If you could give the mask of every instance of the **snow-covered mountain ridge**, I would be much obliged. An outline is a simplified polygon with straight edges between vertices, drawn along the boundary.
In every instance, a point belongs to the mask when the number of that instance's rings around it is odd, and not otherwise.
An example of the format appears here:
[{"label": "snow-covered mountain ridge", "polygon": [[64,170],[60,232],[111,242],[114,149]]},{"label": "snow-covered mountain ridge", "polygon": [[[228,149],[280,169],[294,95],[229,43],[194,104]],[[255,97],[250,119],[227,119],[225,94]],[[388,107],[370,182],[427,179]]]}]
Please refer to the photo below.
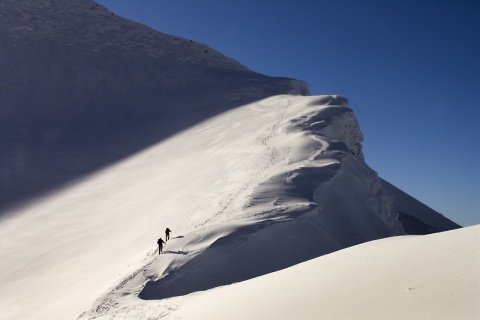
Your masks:
[{"label": "snow-covered mountain ridge", "polygon": [[[260,276],[362,242],[405,233],[396,216],[394,195],[381,188],[382,182],[363,160],[360,148],[361,134],[345,99],[333,96],[311,97],[281,95],[258,101],[229,111],[205,121],[156,145],[15,212],[0,224],[3,242],[1,249],[8,258],[2,265],[0,299],[6,314],[25,318],[69,318],[86,310],[95,299],[100,297],[84,315],[87,319],[118,310],[125,299],[158,299],[187,294]],[[164,225],[174,230],[173,239],[168,242],[165,254],[158,258],[154,243]],[[448,220],[436,213],[432,226],[441,229]],[[410,206],[410,213],[422,219],[423,212],[414,210],[418,205]],[[50,303],[60,298],[66,308]],[[29,300],[29,307],[13,302]],[[38,294],[48,284],[48,293]],[[18,275],[18,265],[22,265],[22,275]],[[419,203],[410,198],[410,204]]]},{"label": "snow-covered mountain ridge", "polygon": [[[176,215],[182,226],[191,226],[190,231],[181,232],[181,237],[168,242],[166,255],[156,258],[153,251],[141,266],[103,296],[80,318],[89,319],[102,315],[117,314],[123,304],[119,301],[129,301],[139,307],[136,296],[148,300],[159,300],[205,290],[249,279],[282,269],[303,261],[363,242],[406,233],[398,218],[398,213],[395,209],[395,193],[387,192],[382,186],[382,180],[364,163],[361,147],[362,136],[355,119],[344,98],[333,96],[316,97],[278,96],[260,101],[214,118],[171,141],[175,146],[182,145],[181,141],[189,141],[189,145],[199,146],[203,151],[195,155],[196,165],[184,174],[191,177],[198,168],[202,168],[202,177],[221,176],[221,180],[207,179],[202,185],[192,186],[184,192],[197,195],[185,203],[179,199],[174,203]],[[438,215],[434,228],[441,229],[448,220]],[[422,219],[423,212],[408,211]],[[163,147],[159,145],[155,153],[160,153]],[[162,177],[162,182],[169,184],[168,180]],[[207,163],[216,163],[212,169]],[[213,141],[205,137],[216,137]]]},{"label": "snow-covered mountain ridge", "polygon": [[9,207],[33,197],[38,196],[158,142],[172,134],[221,112],[248,102],[283,93],[308,94],[307,84],[294,79],[270,77],[251,71],[239,63],[200,43],[160,33],[140,24],[113,15],[106,9],[89,0],[69,1],[19,1],[5,0],[0,3],[0,32],[2,43],[0,55],[0,184],[3,190],[0,194],[0,216]]},{"label": "snow-covered mountain ridge", "polygon": [[[346,98],[333,95],[309,96],[305,83],[297,80],[260,75],[203,45],[163,34],[113,15],[91,1],[7,1],[0,2],[0,29],[8,45],[0,47],[0,171],[0,226],[2,261],[0,265],[0,308],[5,319],[89,319],[115,317],[119,310],[128,310],[131,319],[143,319],[134,312],[163,300],[258,277],[339,250],[368,241],[405,234],[426,233],[455,229],[457,225],[384,181],[365,163],[362,148],[363,135]],[[174,232],[163,253],[159,257],[155,243],[167,225]]]}]

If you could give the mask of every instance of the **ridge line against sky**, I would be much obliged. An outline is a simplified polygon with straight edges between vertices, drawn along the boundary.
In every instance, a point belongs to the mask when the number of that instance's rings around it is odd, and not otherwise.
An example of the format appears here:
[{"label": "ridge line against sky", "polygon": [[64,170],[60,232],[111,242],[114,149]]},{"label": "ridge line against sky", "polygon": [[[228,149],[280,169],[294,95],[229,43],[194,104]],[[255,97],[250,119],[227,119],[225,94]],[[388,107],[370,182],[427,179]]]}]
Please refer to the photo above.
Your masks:
[{"label": "ridge line against sky", "polygon": [[307,82],[313,95],[322,94],[337,94],[348,97],[365,137],[364,150],[366,161],[381,177],[463,226],[480,224],[480,132],[478,128],[480,91],[480,1],[370,1],[253,1],[231,2],[216,0],[196,1],[192,0],[176,1],[146,0],[141,1],[119,0],[101,0],[97,1],[116,14],[151,27],[159,31],[203,43],[254,70],[267,75],[296,78]]}]

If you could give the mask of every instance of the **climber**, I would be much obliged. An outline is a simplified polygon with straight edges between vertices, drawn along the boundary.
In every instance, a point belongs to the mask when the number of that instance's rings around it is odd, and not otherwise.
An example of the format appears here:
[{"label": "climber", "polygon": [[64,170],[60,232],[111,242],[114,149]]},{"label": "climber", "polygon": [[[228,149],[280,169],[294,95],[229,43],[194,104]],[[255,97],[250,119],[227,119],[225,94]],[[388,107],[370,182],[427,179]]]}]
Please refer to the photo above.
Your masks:
[{"label": "climber", "polygon": [[163,249],[163,244],[167,244],[162,240],[164,239],[160,238],[157,241],[157,243],[159,247],[159,255],[160,255]]}]

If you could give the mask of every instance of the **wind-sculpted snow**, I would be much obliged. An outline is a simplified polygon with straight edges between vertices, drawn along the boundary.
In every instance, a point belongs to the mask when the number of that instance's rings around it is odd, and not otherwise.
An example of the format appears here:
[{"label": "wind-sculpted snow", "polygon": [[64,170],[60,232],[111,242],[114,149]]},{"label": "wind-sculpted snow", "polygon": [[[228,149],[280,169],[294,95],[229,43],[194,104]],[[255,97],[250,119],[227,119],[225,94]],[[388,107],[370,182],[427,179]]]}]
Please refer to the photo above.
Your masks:
[{"label": "wind-sculpted snow", "polygon": [[222,181],[213,182],[219,187],[209,186],[205,193],[217,191],[206,206],[197,194],[191,204],[192,209],[188,224],[195,224],[194,229],[168,242],[166,252],[158,258],[153,256],[148,264],[127,277],[126,285],[112,289],[80,318],[88,320],[100,315],[111,316],[123,312],[111,303],[129,295],[140,307],[143,303],[135,300],[135,296],[148,300],[155,300],[184,295],[254,278],[350,246],[375,239],[405,234],[394,207],[394,197],[382,188],[380,178],[364,163],[361,148],[362,135],[352,111],[344,98],[334,96],[314,97],[280,96],[260,101],[224,115],[192,130],[190,139],[199,139],[200,135],[216,137],[205,146],[206,158],[196,157],[196,162],[209,171],[210,167],[202,161],[214,162]]},{"label": "wind-sculpted snow", "polygon": [[[218,287],[264,275],[325,254],[368,241],[391,236],[406,234],[395,207],[395,197],[383,187],[382,180],[364,162],[361,147],[363,136],[346,99],[336,96],[309,97],[279,96],[263,100],[229,112],[200,125],[171,141],[176,145],[202,146],[204,152],[191,157],[196,160],[190,164],[202,171],[185,175],[201,185],[184,189],[182,193],[189,194],[187,204],[175,202],[176,215],[169,218],[190,227],[168,243],[165,251],[159,258],[152,250],[142,265],[98,300],[80,319],[93,319],[101,315],[113,319],[142,310],[145,315],[149,305],[138,298],[150,301],[185,295]],[[163,301],[165,315],[177,307]],[[131,303],[131,307],[122,307],[125,298]],[[444,218],[438,215],[438,222],[431,219],[430,223],[440,223]],[[422,206],[411,199],[412,208]],[[175,160],[181,164],[184,154]],[[181,148],[181,153],[195,149]]]},{"label": "wind-sculpted snow", "polygon": [[[365,163],[362,148],[363,135],[346,98],[333,95],[309,97],[305,83],[293,79],[268,77],[254,72],[200,43],[158,33],[144,26],[117,17],[92,1],[21,1],[0,1],[0,99],[0,228],[2,260],[0,267],[0,310],[4,319],[147,319],[164,317],[179,307],[170,298],[258,277],[340,249],[368,241],[408,233],[443,231],[458,226],[379,178]],[[167,226],[174,232],[160,257],[155,243]],[[150,316],[146,311],[158,302],[164,309]]]},{"label": "wind-sculpted snow", "polygon": [[[331,96],[320,99],[286,97],[287,102],[272,130],[263,141],[269,158],[268,166],[262,169],[264,178],[256,181],[251,193],[240,210],[251,223],[240,227],[233,232],[218,239],[203,252],[180,268],[166,275],[156,282],[148,282],[140,297],[146,299],[159,299],[177,295],[181,295],[248,279],[286,267],[361,242],[404,233],[392,206],[393,200],[374,188],[379,178],[363,163],[361,151],[362,136],[351,110],[346,105],[346,99]],[[365,198],[355,199],[359,190],[364,190]]]},{"label": "wind-sculpted snow", "polygon": [[[300,262],[362,242],[405,233],[394,209],[393,196],[382,187],[380,179],[364,162],[361,147],[362,136],[351,109],[346,106],[345,99],[333,96],[309,97],[282,95],[261,100],[229,111],[205,121],[142,152],[24,208],[0,224],[3,241],[1,249],[7,258],[2,263],[0,298],[5,315],[20,314],[23,319],[34,318],[39,313],[50,319],[70,317],[74,311],[78,314],[97,298],[91,309],[82,314],[81,319],[93,319],[101,315],[113,317],[124,309],[122,301],[130,301],[142,311],[145,305],[138,297],[155,300],[194,292],[245,280],[284,268]],[[164,254],[158,256],[155,247],[156,240],[166,225],[174,231],[173,239],[168,242]],[[52,308],[47,302],[61,297],[68,309]],[[22,304],[22,311],[16,310],[10,293],[15,291],[15,301],[29,301],[28,307]],[[22,278],[18,277],[15,266],[23,264]],[[414,211],[416,204],[412,199],[409,209]],[[43,292],[45,282],[49,284],[49,292]],[[27,287],[18,284],[20,280],[31,284]],[[106,293],[98,298],[99,291]]]}]

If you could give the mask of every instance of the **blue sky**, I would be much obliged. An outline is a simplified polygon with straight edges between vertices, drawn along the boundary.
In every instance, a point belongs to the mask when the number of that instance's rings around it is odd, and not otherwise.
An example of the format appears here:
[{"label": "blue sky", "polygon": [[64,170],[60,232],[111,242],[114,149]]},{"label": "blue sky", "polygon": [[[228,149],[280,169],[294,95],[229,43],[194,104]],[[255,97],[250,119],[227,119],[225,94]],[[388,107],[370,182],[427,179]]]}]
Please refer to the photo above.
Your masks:
[{"label": "blue sky", "polygon": [[116,14],[147,25],[157,30],[203,43],[238,61],[253,70],[267,75],[297,78],[307,82],[312,94],[337,94],[348,97],[365,136],[364,151],[366,162],[386,180],[463,226],[480,224],[480,2],[456,0],[377,1],[251,0],[234,1],[218,0],[100,0],[99,2]]}]

